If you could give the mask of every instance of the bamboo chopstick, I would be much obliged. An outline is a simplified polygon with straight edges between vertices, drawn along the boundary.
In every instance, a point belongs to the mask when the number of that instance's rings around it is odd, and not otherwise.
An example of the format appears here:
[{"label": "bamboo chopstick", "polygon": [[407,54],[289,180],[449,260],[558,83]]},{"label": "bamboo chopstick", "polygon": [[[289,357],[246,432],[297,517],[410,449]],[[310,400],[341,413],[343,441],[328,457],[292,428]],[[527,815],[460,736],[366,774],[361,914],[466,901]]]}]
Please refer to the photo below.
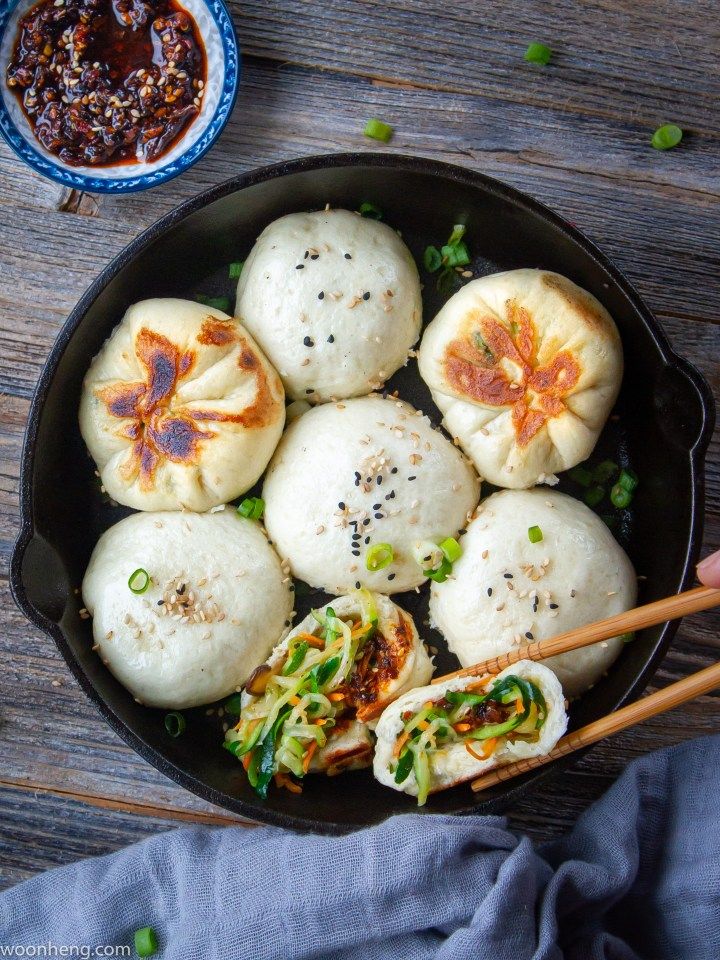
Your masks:
[{"label": "bamboo chopstick", "polygon": [[472,782],[471,788],[476,793],[537,768],[651,717],[666,711],[720,686],[720,663],[715,663],[640,700],[618,710],[567,735],[560,740],[549,754],[517,762],[496,768]]},{"label": "bamboo chopstick", "polygon": [[434,679],[430,683],[435,684],[456,678],[488,673],[496,674],[519,660],[541,660],[621,635],[708,609],[720,605],[720,588],[701,586],[682,593],[653,602],[542,641],[535,641],[515,648],[488,660]]}]

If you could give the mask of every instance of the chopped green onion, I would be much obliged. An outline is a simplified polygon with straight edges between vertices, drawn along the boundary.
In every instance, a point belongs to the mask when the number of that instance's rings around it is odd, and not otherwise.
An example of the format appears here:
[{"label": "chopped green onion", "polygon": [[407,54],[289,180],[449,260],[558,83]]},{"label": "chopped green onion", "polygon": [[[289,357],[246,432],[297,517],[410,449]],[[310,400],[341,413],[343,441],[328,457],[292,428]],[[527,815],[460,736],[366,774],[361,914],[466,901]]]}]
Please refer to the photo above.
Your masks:
[{"label": "chopped green onion", "polygon": [[598,484],[605,484],[617,473],[618,469],[617,464],[610,460],[604,460],[593,469],[593,480]]},{"label": "chopped green onion", "polygon": [[683,137],[683,131],[677,126],[673,124],[666,124],[657,129],[654,133],[651,140],[651,144],[655,149],[662,150],[666,150],[676,146],[680,143]]},{"label": "chopped green onion", "polygon": [[453,230],[448,240],[447,245],[452,247],[458,244],[464,237],[466,230],[466,226],[463,224],[455,224]]},{"label": "chopped green onion", "polygon": [[301,641],[293,649],[282,669],[282,675],[287,676],[293,674],[301,665],[309,648],[309,644],[305,641]]},{"label": "chopped green onion", "polygon": [[424,265],[427,270],[432,273],[438,270],[442,264],[442,257],[440,252],[436,247],[431,245],[426,248],[424,255]]},{"label": "chopped green onion", "polygon": [[635,632],[628,632],[620,635],[619,639],[625,644],[632,642],[635,638]]},{"label": "chopped green onion", "polygon": [[618,480],[618,484],[628,491],[633,492],[637,487],[639,483],[639,479],[635,471],[622,469]]},{"label": "chopped green onion", "polygon": [[381,220],[383,219],[383,212],[375,205],[367,201],[361,203],[358,212],[364,217],[372,219]]},{"label": "chopped green onion", "polygon": [[151,579],[147,571],[142,568],[137,568],[131,575],[128,580],[128,587],[134,594],[139,595],[144,594],[150,587]]},{"label": "chopped green onion", "polygon": [[230,298],[226,296],[222,297],[212,297],[202,294],[195,294],[195,301],[228,314],[231,308],[231,303]]},{"label": "chopped green onion", "polygon": [[393,135],[393,127],[385,122],[373,118],[368,120],[363,131],[365,136],[386,143],[390,141]]},{"label": "chopped green onion", "polygon": [[584,500],[587,505],[591,507],[595,507],[601,502],[605,495],[605,490],[602,486],[596,485],[589,488],[584,495]]},{"label": "chopped green onion", "polygon": [[611,502],[617,509],[624,509],[629,506],[633,498],[633,493],[629,490],[628,490],[619,483],[617,483],[612,488],[610,495]]},{"label": "chopped green onion", "polygon": [[523,59],[529,62],[547,65],[550,61],[552,54],[550,48],[543,44],[535,42],[531,42],[528,46]]},{"label": "chopped green onion", "polygon": [[462,554],[462,549],[458,541],[452,537],[448,537],[439,544],[439,546],[448,562],[452,564],[459,559]]},{"label": "chopped green onion", "polygon": [[538,543],[543,541],[543,535],[542,531],[540,527],[535,525],[528,528],[528,538],[531,543]]},{"label": "chopped green onion", "polygon": [[224,709],[226,713],[239,716],[241,712],[241,695],[237,693],[227,699],[224,704]]},{"label": "chopped green onion", "polygon": [[387,543],[378,543],[369,548],[366,553],[365,562],[366,567],[370,572],[375,572],[385,568],[393,562],[394,554],[392,546]]},{"label": "chopped green onion", "polygon": [[447,576],[452,572],[452,564],[443,556],[442,562],[437,569],[425,570],[423,571],[423,575],[436,582],[441,583],[446,582]]},{"label": "chopped green onion", "polygon": [[451,292],[457,282],[457,274],[453,268],[448,266],[440,272],[436,285],[436,288],[439,293],[444,294]]},{"label": "chopped green onion", "polygon": [[466,245],[462,242],[458,242],[453,245],[446,245],[441,248],[442,259],[445,264],[450,267],[464,266],[470,263],[470,257]]},{"label": "chopped green onion", "polygon": [[414,756],[412,750],[406,749],[401,755],[396,768],[394,776],[395,783],[400,784],[406,780],[413,766],[413,760]]},{"label": "chopped green onion", "polygon": [[238,279],[241,275],[244,265],[244,261],[237,261],[229,264],[229,268],[228,271],[230,279]]},{"label": "chopped green onion", "polygon": [[152,956],[158,951],[158,941],[156,933],[152,927],[145,927],[135,931],[134,938],[135,951],[139,957],[147,957]]},{"label": "chopped green onion", "polygon": [[171,737],[176,738],[180,736],[184,731],[186,727],[186,722],[184,716],[180,713],[176,711],[167,713],[164,719],[164,723],[166,731]]},{"label": "chopped green onion", "polygon": [[260,520],[264,512],[265,504],[263,499],[256,497],[251,497],[243,500],[237,508],[239,514],[244,517],[253,520]]},{"label": "chopped green onion", "polygon": [[593,480],[593,475],[591,471],[582,465],[578,465],[569,472],[570,479],[582,486],[586,488],[590,486]]}]

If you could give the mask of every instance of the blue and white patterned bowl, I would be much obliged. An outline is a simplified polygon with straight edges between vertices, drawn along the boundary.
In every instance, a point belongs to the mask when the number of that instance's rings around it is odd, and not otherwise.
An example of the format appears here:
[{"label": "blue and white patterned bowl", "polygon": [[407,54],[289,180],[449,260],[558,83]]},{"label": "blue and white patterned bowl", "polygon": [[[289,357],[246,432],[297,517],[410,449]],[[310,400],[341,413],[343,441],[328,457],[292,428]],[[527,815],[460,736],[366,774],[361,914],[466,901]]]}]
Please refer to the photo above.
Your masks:
[{"label": "blue and white patterned bowl", "polygon": [[0,0],[0,133],[16,154],[37,172],[68,187],[95,193],[124,193],[140,191],[164,183],[188,169],[208,151],[222,131],[234,107],[240,76],[240,54],[232,20],[223,0],[181,0],[183,7],[194,17],[205,45],[207,60],[207,77],[201,111],[174,147],[154,162],[98,167],[68,165],[45,149],[36,138],[15,96],[6,83],[6,69],[12,54],[19,20],[38,0]]}]

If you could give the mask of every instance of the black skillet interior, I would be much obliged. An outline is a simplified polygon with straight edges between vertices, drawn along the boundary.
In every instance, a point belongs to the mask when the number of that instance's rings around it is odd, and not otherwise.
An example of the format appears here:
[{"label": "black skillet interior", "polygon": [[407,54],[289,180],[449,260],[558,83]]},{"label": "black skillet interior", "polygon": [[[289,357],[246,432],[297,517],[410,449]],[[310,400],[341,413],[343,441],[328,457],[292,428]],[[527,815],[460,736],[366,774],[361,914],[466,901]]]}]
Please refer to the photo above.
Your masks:
[{"label": "black skillet interior", "polygon": [[[30,619],[54,638],[84,689],[119,734],[146,759],[195,793],[245,816],[290,827],[335,831],[379,821],[393,813],[413,810],[414,800],[379,786],[367,770],[334,778],[308,778],[301,797],[274,789],[264,804],[251,791],[236,760],[221,748],[221,719],[201,709],[189,712],[186,734],[174,741],[164,732],[163,713],[137,705],[91,652],[91,623],[78,617],[82,599],[75,593],[98,535],[128,512],[105,501],[78,431],[77,410],[82,379],[90,361],[131,302],[155,296],[233,295],[233,282],[227,279],[227,263],[245,258],[258,234],[270,221],[289,212],[332,206],[356,209],[366,200],[382,209],[385,221],[398,229],[418,261],[424,283],[425,321],[431,320],[442,300],[421,264],[425,245],[444,243],[454,223],[465,222],[475,275],[528,266],[557,270],[597,295],[617,321],[625,347],[626,373],[615,415],[607,425],[592,462],[608,457],[636,471],[643,482],[630,510],[619,513],[606,506],[600,512],[615,513],[615,532],[642,577],[640,600],[648,601],[680,590],[690,582],[701,535],[703,494],[702,459],[714,416],[709,388],[695,370],[674,355],[646,308],[624,279],[575,229],[524,195],[480,175],[427,160],[376,154],[307,158],[228,181],[173,212],[136,240],[107,268],[81,300],[59,336],[38,387],[27,434],[21,488],[23,527],[13,558],[12,585],[16,599]],[[607,677],[571,709],[574,727],[607,713],[643,687],[672,637],[672,627],[645,630],[627,647]],[[466,786],[432,797],[425,810],[439,812],[497,812],[518,794],[536,788],[547,770],[475,799]],[[390,381],[389,387],[439,421],[439,417],[413,361]],[[396,598],[414,615],[424,637],[438,649],[438,672],[457,667],[441,638],[426,626],[427,591]],[[325,599],[299,585],[297,592],[298,617]],[[559,488],[580,497],[583,491],[564,478]]]}]

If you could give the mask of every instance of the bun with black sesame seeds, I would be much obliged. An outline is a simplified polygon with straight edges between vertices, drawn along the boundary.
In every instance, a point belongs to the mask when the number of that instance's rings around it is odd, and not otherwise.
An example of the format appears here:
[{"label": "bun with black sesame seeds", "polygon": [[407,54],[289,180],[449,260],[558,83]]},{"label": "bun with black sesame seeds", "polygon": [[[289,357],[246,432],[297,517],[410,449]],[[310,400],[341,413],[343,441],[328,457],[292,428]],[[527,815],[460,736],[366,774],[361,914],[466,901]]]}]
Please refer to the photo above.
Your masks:
[{"label": "bun with black sesame seeds", "polygon": [[[499,491],[482,501],[462,540],[463,554],[453,566],[453,578],[431,586],[430,617],[464,667],[478,663],[530,641],[542,640],[633,608],[636,600],[637,582],[631,562],[604,522],[585,504],[565,494],[543,488]],[[594,684],[611,665],[623,648],[623,639],[618,637],[542,661],[557,673],[567,697],[576,697]]]},{"label": "bun with black sesame seeds", "polygon": [[387,225],[345,210],[327,210],[318,212],[289,214],[271,223],[259,237],[246,262],[238,283],[236,314],[256,338],[279,372],[289,397],[317,402],[363,395],[379,388],[404,362],[421,331],[422,305],[418,272],[410,252],[394,230]]}]

